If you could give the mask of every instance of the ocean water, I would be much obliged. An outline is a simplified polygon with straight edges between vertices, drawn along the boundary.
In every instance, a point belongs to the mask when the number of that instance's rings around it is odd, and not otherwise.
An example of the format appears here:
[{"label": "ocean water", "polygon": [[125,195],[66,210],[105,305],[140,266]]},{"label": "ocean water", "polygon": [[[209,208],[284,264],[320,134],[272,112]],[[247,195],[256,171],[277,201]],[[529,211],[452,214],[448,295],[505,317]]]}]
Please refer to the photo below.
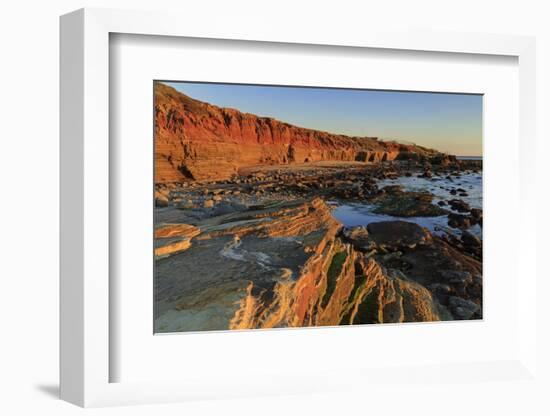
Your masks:
[{"label": "ocean water", "polygon": [[[481,173],[466,173],[457,178],[449,179],[443,176],[431,178],[401,177],[395,180],[386,179],[378,181],[379,188],[389,185],[401,185],[406,191],[427,191],[434,195],[433,204],[443,200],[459,199],[466,202],[473,208],[482,208],[483,181]],[[367,203],[348,203],[346,204],[336,204],[332,215],[343,224],[349,227],[361,225],[365,226],[372,222],[395,220],[402,220],[416,223],[436,234],[451,233],[459,236],[461,231],[448,226],[448,216],[424,217],[398,217],[374,213],[374,205]],[[482,229],[478,224],[468,230],[482,239]],[[459,189],[464,190],[469,196],[459,196]],[[450,190],[457,190],[457,195],[451,195]],[[444,209],[450,210],[449,206],[443,206]]]},{"label": "ocean water", "polygon": [[480,156],[457,156],[457,159],[460,160],[482,160],[482,157]]},{"label": "ocean water", "polygon": [[[442,200],[460,199],[466,202],[473,208],[482,208],[482,200],[483,182],[481,173],[465,173],[457,178],[448,179],[444,176],[438,176],[431,178],[405,177],[401,177],[396,180],[385,179],[378,182],[379,188],[389,185],[400,184],[406,191],[427,191],[434,195],[434,204]],[[459,189],[463,189],[469,196],[463,197],[458,195]],[[450,190],[457,190],[457,195],[450,194]]]}]

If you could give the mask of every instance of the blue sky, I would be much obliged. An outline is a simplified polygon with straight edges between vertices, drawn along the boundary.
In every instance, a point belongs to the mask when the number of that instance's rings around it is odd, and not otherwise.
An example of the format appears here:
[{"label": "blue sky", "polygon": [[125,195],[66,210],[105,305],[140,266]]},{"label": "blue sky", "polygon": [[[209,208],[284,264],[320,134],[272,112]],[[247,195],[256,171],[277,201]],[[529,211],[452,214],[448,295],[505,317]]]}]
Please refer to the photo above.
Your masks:
[{"label": "blue sky", "polygon": [[382,138],[408,141],[449,153],[462,156],[480,156],[482,152],[482,95],[477,95],[339,89],[222,84],[191,83],[183,82],[165,82],[171,86],[193,98],[219,106],[235,108],[241,111],[275,118],[299,126],[335,133],[356,136],[374,136]]}]

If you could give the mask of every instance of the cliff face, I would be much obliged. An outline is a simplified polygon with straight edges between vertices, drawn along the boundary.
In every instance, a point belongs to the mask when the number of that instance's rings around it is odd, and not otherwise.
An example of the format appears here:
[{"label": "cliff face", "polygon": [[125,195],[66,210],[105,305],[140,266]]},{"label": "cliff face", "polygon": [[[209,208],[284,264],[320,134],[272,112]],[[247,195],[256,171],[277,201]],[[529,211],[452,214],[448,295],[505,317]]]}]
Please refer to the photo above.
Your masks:
[{"label": "cliff face", "polygon": [[222,108],[195,100],[161,83],[155,83],[155,143],[156,183],[162,183],[188,180],[223,179],[237,173],[239,168],[263,164],[283,164],[322,161],[353,161],[376,162],[401,158],[434,157],[438,152],[417,146],[378,141],[377,138],[344,136],[298,127],[273,119],[240,112],[234,109]]}]

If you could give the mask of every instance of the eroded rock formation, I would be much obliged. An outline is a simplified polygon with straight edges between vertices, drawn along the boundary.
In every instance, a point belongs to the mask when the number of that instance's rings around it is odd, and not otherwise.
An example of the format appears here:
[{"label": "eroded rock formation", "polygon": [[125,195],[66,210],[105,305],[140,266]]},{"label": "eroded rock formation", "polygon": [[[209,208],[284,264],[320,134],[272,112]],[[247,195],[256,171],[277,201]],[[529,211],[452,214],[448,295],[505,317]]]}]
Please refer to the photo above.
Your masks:
[{"label": "eroded rock formation", "polygon": [[155,230],[155,257],[161,257],[165,256],[188,249],[191,245],[191,239],[201,233],[200,230],[196,227],[186,224],[163,224]]},{"label": "eroded rock formation", "polygon": [[240,168],[258,165],[301,163],[324,161],[343,161],[378,162],[399,159],[417,159],[422,158],[446,160],[444,156],[433,150],[414,145],[402,144],[394,142],[383,142],[371,137],[351,137],[298,127],[275,119],[241,112],[235,109],[222,108],[193,99],[158,81],[154,86],[155,102],[155,183],[177,182],[192,179],[223,179],[237,173]]},{"label": "eroded rock formation", "polygon": [[481,309],[481,262],[459,252],[443,239],[433,236],[417,224],[399,221],[373,223],[366,228],[343,230],[341,224],[333,218],[329,206],[320,198],[266,204],[198,220],[193,226],[172,224],[159,226],[156,233],[158,239],[185,238],[190,245],[183,251],[175,251],[157,260],[155,290],[157,304],[156,329],[161,332],[205,330],[345,325],[374,323],[419,322],[453,319],[471,319],[479,316]]}]

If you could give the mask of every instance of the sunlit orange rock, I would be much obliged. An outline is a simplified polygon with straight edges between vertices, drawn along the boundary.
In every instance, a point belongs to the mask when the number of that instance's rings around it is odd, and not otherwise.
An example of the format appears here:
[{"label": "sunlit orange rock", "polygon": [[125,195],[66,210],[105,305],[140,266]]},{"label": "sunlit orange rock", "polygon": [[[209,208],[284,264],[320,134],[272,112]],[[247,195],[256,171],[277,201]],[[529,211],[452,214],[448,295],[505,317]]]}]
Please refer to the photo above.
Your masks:
[{"label": "sunlit orange rock", "polygon": [[163,224],[155,230],[155,255],[157,258],[166,256],[186,250],[191,246],[191,239],[201,233],[200,229],[194,226],[186,224]]},{"label": "sunlit orange rock", "polygon": [[352,137],[298,127],[275,119],[241,112],[235,109],[222,108],[193,99],[158,81],[154,86],[155,102],[155,183],[182,181],[190,179],[223,179],[237,173],[240,168],[258,165],[301,163],[324,161],[346,161],[377,162],[402,158],[415,158],[436,155],[436,151],[418,146],[380,141],[372,137]]}]

